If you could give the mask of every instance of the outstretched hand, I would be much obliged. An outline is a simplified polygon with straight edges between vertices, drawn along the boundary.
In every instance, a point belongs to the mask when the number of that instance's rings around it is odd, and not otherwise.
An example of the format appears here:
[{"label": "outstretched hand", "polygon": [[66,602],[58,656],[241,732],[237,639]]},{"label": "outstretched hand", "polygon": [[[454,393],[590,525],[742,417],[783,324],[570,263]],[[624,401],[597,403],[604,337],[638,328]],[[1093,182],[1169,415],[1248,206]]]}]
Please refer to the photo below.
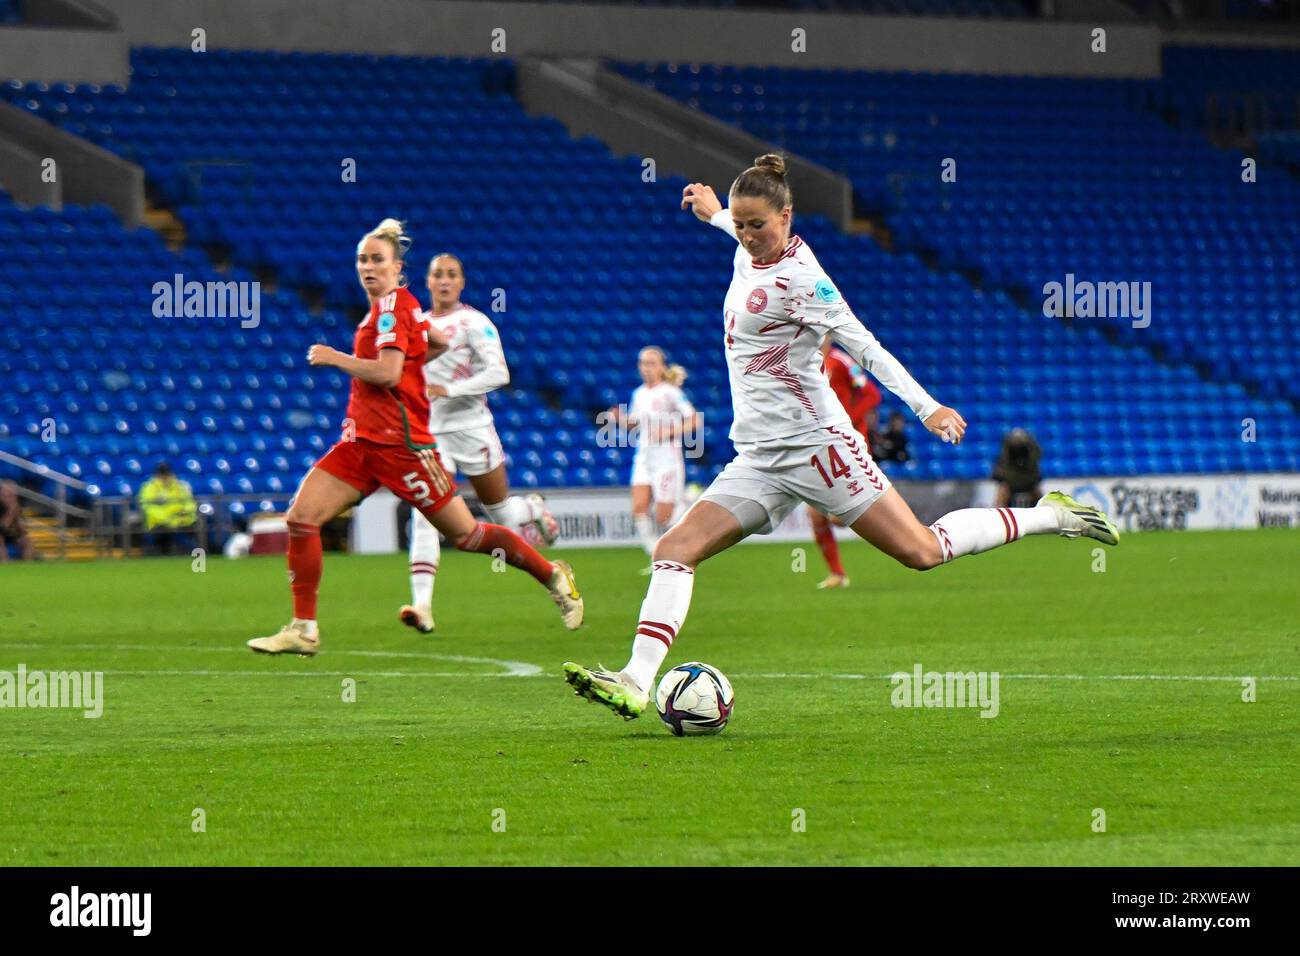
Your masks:
[{"label": "outstretched hand", "polygon": [[939,408],[926,419],[924,423],[926,428],[933,434],[952,444],[960,444],[967,426],[966,420],[953,408],[944,406]]},{"label": "outstretched hand", "polygon": [[699,183],[693,183],[684,188],[681,206],[683,210],[690,208],[701,221],[708,222],[723,208],[715,192],[712,187]]}]

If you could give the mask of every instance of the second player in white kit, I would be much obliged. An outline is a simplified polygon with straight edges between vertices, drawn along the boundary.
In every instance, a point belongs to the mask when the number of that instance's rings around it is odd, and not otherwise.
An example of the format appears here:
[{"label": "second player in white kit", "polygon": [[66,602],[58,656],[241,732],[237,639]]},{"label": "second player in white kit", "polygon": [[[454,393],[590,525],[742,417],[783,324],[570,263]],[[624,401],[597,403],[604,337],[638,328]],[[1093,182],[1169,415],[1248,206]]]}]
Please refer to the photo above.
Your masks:
[{"label": "second player in white kit", "polygon": [[[422,316],[438,339],[447,342],[443,351],[425,365],[425,377],[430,397],[430,426],[440,463],[448,475],[465,474],[493,523],[520,530],[535,543],[553,544],[559,529],[540,495],[510,496],[504,453],[487,400],[488,393],[509,383],[510,376],[498,330],[485,314],[459,301],[465,282],[462,264],[457,257],[444,253],[431,260],[426,279],[433,307]],[[433,631],[432,594],[441,549],[437,531],[417,512],[412,514],[409,570],[413,602],[400,608],[399,617],[405,624],[425,633]]]},{"label": "second player in white kit", "polygon": [[668,365],[663,350],[656,346],[646,346],[638,355],[638,366],[643,382],[633,393],[624,421],[635,428],[636,449],[633,460],[631,480],[633,517],[638,536],[647,554],[652,554],[654,545],[663,530],[671,525],[685,496],[684,442],[697,440],[698,414],[681,389],[687,373],[680,365]]}]

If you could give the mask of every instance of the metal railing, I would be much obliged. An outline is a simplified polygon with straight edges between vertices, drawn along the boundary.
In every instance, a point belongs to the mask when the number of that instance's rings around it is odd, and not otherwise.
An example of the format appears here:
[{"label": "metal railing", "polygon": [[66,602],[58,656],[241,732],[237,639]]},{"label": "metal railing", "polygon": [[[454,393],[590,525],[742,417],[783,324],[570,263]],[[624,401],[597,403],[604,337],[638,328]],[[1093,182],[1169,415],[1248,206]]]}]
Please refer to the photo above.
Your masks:
[{"label": "metal railing", "polygon": [[[92,490],[93,485],[5,451],[0,451],[0,463],[11,465],[37,480],[54,484],[53,495],[16,483],[18,498],[53,516],[59,546],[58,559],[66,559],[71,527],[81,527],[94,543],[98,557],[109,556],[118,548],[123,556],[129,556],[151,532],[146,531],[137,499],[133,497],[96,495]],[[229,507],[236,502],[254,506],[247,515],[285,512],[294,495],[283,493],[203,495],[194,496],[198,511],[196,524],[182,532],[193,535],[196,546],[208,551],[213,542],[223,542],[237,530],[238,517]],[[67,499],[74,494],[84,495],[89,500],[85,507]]]},{"label": "metal railing", "polygon": [[56,533],[59,544],[59,559],[66,558],[68,541],[69,519],[84,523],[93,540],[98,541],[94,511],[68,502],[69,491],[89,494],[90,484],[57,472],[44,465],[39,464],[4,451],[0,451],[0,462],[13,466],[44,482],[53,482],[56,488],[53,496],[17,483],[17,497],[51,513],[57,522]]},{"label": "metal railing", "polygon": [[1205,115],[1207,131],[1212,141],[1227,146],[1245,146],[1262,132],[1300,129],[1300,93],[1281,91],[1256,91],[1212,90],[1206,94]]},{"label": "metal railing", "polygon": [[[264,494],[231,494],[194,496],[198,511],[195,525],[180,532],[194,535],[194,546],[210,552],[212,542],[223,542],[237,530],[236,519],[229,506],[234,503],[255,504],[256,508],[249,513],[249,517],[270,513],[284,513],[293,497],[293,493],[268,493]],[[110,553],[118,548],[125,557],[148,536],[159,532],[146,531],[136,498],[122,496],[100,496],[93,501],[94,524],[101,546],[101,553]],[[273,510],[264,506],[273,505]]]}]

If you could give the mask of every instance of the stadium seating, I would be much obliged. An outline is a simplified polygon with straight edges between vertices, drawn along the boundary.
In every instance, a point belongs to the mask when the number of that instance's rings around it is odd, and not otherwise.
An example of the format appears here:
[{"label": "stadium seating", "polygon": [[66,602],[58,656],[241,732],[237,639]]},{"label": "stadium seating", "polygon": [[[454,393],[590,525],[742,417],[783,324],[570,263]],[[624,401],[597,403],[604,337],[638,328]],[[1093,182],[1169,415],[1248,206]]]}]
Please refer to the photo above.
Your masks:
[{"label": "stadium seating", "polygon": [[[1197,385],[1191,416],[1202,423],[1244,407],[1269,406],[1280,418],[1281,444],[1246,455],[1257,469],[1295,467],[1295,403],[1300,400],[1300,324],[1295,321],[1300,184],[1282,175],[1264,189],[1241,181],[1241,155],[1212,148],[1200,132],[1168,125],[1156,111],[1193,98],[1176,80],[1085,80],[645,65],[622,67],[625,74],[850,176],[860,208],[882,214],[899,246],[933,259],[942,271],[975,273],[985,289],[1005,289],[1032,308],[1041,307],[1045,283],[1077,280],[1151,282],[1153,300],[1151,325],[1136,329],[1129,315],[1056,323],[1052,334],[1070,356],[1094,355],[1097,363],[1081,370],[1093,381],[1106,377],[1105,367],[1127,368],[1130,385],[1141,390],[1130,398],[1105,390],[1130,408],[1129,419],[1144,417],[1130,401],[1164,399],[1146,386],[1166,374]],[[1226,469],[1245,466],[1239,439],[1224,421],[1223,445],[1196,451]],[[1189,462],[1186,454],[1161,456],[1152,464],[1181,471]],[[957,159],[957,181],[941,182],[940,164],[947,156]],[[1003,337],[1003,327],[975,325],[971,331]],[[1108,422],[1108,434],[1124,433],[1128,422]],[[1098,340],[1079,351],[1079,334]],[[1114,452],[1093,461],[1117,462]]]},{"label": "stadium seating", "polygon": [[[342,375],[308,369],[304,352],[316,340],[346,348],[364,303],[351,264],[357,238],[386,215],[406,218],[417,241],[409,261],[422,299],[421,263],[446,248],[463,256],[470,281],[465,298],[498,321],[513,371],[513,385],[491,397],[516,486],[624,484],[631,453],[598,443],[593,414],[630,396],[638,347],[654,341],[692,372],[686,388],[705,417],[705,458],[688,462],[688,481],[708,481],[734,454],[726,435],[731,415],[717,318],[731,263],[727,239],[677,210],[682,180],[643,183],[638,159],[615,157],[594,139],[572,140],[554,120],[528,117],[512,96],[513,68],[500,61],[147,49],[134,51],[131,89],[9,83],[0,93],[20,106],[142,164],[155,197],[178,211],[190,243],[178,256],[147,228],[127,232],[106,209],[21,210],[0,196],[0,291],[24,333],[0,344],[0,446],[90,481],[105,493],[131,493],[159,458],[167,457],[199,492],[288,492],[337,431],[347,393]],[[1065,162],[1085,161],[1093,127],[1073,132],[1055,121],[1068,84],[1019,81],[845,75],[825,103],[798,99],[799,73],[680,73],[649,69],[644,78],[774,137],[852,170],[863,193],[882,198],[903,245],[938,248],[944,268],[802,215],[797,227],[867,323],[937,397],[960,408],[974,427],[958,449],[922,437],[895,477],[972,478],[987,476],[1005,430],[1028,426],[1044,443],[1047,473],[1098,474],[1298,469],[1295,411],[1283,397],[1250,393],[1248,380],[1221,372],[1258,366],[1255,343],[1270,353],[1269,375],[1294,381],[1294,353],[1271,347],[1295,325],[1282,322],[1279,296],[1295,282],[1292,252],[1270,250],[1268,268],[1206,270],[1178,307],[1195,312],[1227,302],[1264,318],[1226,346],[1209,381],[1188,360],[1204,354],[1206,328],[1185,339],[1182,313],[1160,312],[1150,329],[1164,344],[1164,357],[1114,326],[1053,320],[1018,302],[1012,286],[975,288],[954,267],[972,264],[1023,282],[1063,272],[1064,237],[1079,240],[1069,261],[1088,274],[1141,251],[1168,214],[1180,217],[1161,260],[1167,272],[1198,262],[1199,233],[1239,221],[1225,204],[1186,210],[1167,193],[1123,194],[1087,209],[1074,201],[1085,194],[1034,177],[1030,159],[1010,165],[990,129]],[[202,282],[277,276],[280,291],[264,294],[259,327],[244,330],[239,321],[155,318],[153,286],[178,274]],[[1132,115],[1151,124],[1134,132],[1122,169],[1134,172],[1174,138],[1208,171],[1207,147],[1141,114],[1147,84],[1089,84],[1069,101],[1092,116]],[[966,86],[1020,98],[992,119],[954,119],[968,192],[924,187],[918,177],[946,141],[932,133],[953,103],[994,107],[962,94]],[[1260,224],[1239,229],[1242,240],[1262,238],[1280,219],[1259,200]],[[1240,442],[1240,419],[1261,421],[1259,443]],[[752,115],[748,84],[767,85],[763,113]],[[230,255],[234,270],[217,274],[205,248]],[[58,442],[41,442],[44,419],[56,422]],[[1034,135],[1016,117],[1029,105]]]},{"label": "stadium seating", "polygon": [[[664,201],[680,185],[645,187],[636,160],[616,160],[594,140],[572,142],[556,122],[529,119],[506,91],[514,75],[508,65],[394,58],[211,53],[138,51],[130,90],[9,83],[5,95],[35,113],[142,163],[152,191],[177,209],[191,239],[183,258],[173,257],[151,231],[126,232],[103,211],[26,212],[4,205],[0,249],[26,248],[27,233],[76,235],[58,267],[23,281],[40,287],[91,288],[90,302],[112,306],[108,325],[90,311],[65,309],[75,334],[101,333],[94,353],[61,355],[60,362],[87,375],[82,391],[107,418],[68,453],[37,441],[43,409],[56,407],[66,386],[19,340],[12,344],[0,435],[21,436],[17,452],[94,479],[103,490],[130,491],[160,453],[180,460],[178,466],[201,490],[290,491],[308,458],[336,434],[347,385],[335,374],[307,371],[304,350],[322,337],[344,349],[364,302],[352,266],[359,235],[387,215],[402,215],[417,238],[410,262],[422,297],[422,262],[447,248],[463,256],[470,274],[466,300],[489,311],[502,329],[513,374],[512,388],[492,396],[516,485],[529,486],[625,484],[631,452],[598,444],[594,414],[631,396],[639,347],[663,338],[663,308],[682,316],[714,316],[727,252]],[[306,286],[323,293],[328,309],[317,317],[295,293],[278,292],[258,331],[168,319],[169,340],[157,340],[150,291],[157,281],[244,279],[269,267],[284,288]],[[669,353],[694,371],[693,394],[709,413],[711,441],[703,458],[688,462],[688,479],[707,482],[733,454],[725,433],[730,414],[715,325],[706,319],[671,335]],[[648,263],[640,250],[668,232],[672,248],[710,250],[717,264],[680,289],[667,280],[669,264]],[[367,116],[375,82],[393,91],[393,118]],[[295,437],[287,471],[262,459],[282,435]],[[213,273],[203,247],[221,247],[237,265],[231,276]],[[138,426],[159,437],[145,450],[121,441]],[[122,423],[111,425],[124,390],[141,393]],[[603,211],[578,201],[591,188],[606,198]],[[101,393],[105,373],[127,376],[125,384]],[[609,221],[610,208],[639,227],[629,232]],[[356,160],[356,182],[343,182],[342,160]],[[493,312],[494,289],[502,289],[505,312]]]}]

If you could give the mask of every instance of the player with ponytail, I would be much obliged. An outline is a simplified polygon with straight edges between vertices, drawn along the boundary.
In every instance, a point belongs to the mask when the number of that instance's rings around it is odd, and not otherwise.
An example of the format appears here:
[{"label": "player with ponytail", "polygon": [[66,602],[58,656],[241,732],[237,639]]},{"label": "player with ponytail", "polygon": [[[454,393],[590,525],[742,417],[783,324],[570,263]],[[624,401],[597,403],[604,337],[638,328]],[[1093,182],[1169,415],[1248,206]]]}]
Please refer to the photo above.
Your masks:
[{"label": "player with ponytail", "polygon": [[656,542],[649,587],[637,622],[630,661],[618,672],[566,662],[565,677],[579,695],[602,703],[627,719],[644,711],[658,671],[687,617],[698,564],[753,534],[770,533],[801,501],[832,517],[905,566],[923,571],[1040,533],[1090,537],[1109,545],[1118,544],[1118,532],[1104,514],[1055,491],[1030,508],[969,508],[951,512],[929,526],[922,524],[871,458],[866,438],[858,431],[822,370],[821,344],[827,336],[910,407],[930,432],[954,444],[961,441],[968,425],[961,414],[931,397],[855,315],[806,243],[792,233],[793,203],[783,157],[768,153],[734,179],[725,209],[711,188],[698,182],[685,187],[681,207],[735,239],[732,281],[723,304],[724,348],[735,411],[730,436],[738,453],[681,520]]},{"label": "player with ponytail", "polygon": [[681,390],[687,374],[681,364],[667,364],[665,351],[657,346],[647,346],[638,353],[638,368],[643,384],[634,390],[630,405],[611,408],[607,414],[614,420],[625,424],[635,432],[636,451],[633,460],[631,483],[633,517],[639,540],[648,555],[653,554],[655,543],[672,522],[684,498],[685,480],[683,441],[694,437],[699,424],[699,415]]}]

